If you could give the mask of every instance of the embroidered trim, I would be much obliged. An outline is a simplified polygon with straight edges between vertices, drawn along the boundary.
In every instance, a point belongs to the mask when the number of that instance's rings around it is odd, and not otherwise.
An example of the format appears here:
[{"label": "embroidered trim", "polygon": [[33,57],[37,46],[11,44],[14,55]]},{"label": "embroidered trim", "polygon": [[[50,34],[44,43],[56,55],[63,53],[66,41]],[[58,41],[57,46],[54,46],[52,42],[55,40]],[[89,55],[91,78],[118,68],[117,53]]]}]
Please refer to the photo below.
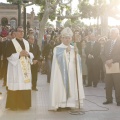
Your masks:
[{"label": "embroidered trim", "polygon": [[[30,65],[29,58],[27,57],[22,56],[21,58],[20,56],[20,63],[22,70],[24,78],[24,82],[27,83],[31,82],[30,81],[31,75],[30,73],[31,73],[30,69]],[[15,48],[18,54],[19,53],[23,50],[22,49],[20,45],[17,41],[18,40],[14,39],[12,41]],[[26,51],[29,51],[29,46],[28,46],[24,43],[27,41],[23,40],[25,47]]]}]

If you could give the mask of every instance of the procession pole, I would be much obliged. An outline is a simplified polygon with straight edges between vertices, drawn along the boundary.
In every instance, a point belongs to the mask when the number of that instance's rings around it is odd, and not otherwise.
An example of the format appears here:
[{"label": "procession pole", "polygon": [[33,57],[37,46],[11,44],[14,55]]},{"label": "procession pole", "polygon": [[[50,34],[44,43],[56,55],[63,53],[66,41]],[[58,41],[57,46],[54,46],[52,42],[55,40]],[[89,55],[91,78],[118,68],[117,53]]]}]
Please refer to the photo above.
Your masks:
[{"label": "procession pole", "polygon": [[74,43],[74,47],[75,61],[75,71],[76,75],[77,87],[78,101],[78,109],[76,110],[71,110],[70,113],[72,115],[79,115],[77,114],[83,115],[85,113],[81,111],[80,110],[80,94],[78,93],[80,93],[79,89],[80,91],[79,87],[78,74],[77,65],[78,67],[77,58],[77,45],[75,41]]},{"label": "procession pole", "polygon": [[74,49],[75,57],[75,62],[76,74],[77,87],[78,99],[78,108],[80,111],[80,95],[79,92],[80,94],[79,87],[78,74],[77,65],[78,67],[77,63],[78,65],[77,60],[77,50],[76,52],[77,46],[75,41],[74,45]]}]

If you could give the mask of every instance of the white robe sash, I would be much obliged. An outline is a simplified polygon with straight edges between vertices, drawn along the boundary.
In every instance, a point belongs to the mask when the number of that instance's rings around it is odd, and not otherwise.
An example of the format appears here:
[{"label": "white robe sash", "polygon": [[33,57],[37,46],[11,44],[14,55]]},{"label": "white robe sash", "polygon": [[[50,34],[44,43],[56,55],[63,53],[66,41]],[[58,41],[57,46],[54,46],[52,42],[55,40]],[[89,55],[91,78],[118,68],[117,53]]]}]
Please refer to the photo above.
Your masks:
[{"label": "white robe sash", "polygon": [[[20,63],[22,70],[23,75],[24,77],[24,81],[25,83],[29,83],[30,81],[31,75],[30,66],[30,62],[29,57],[25,57],[23,56],[21,57],[20,58]],[[23,50],[22,49],[20,45],[16,39],[13,39],[12,41],[17,53],[19,53]],[[25,50],[29,52],[29,47],[27,43],[26,45],[26,41],[23,39],[24,44],[25,46]]]}]

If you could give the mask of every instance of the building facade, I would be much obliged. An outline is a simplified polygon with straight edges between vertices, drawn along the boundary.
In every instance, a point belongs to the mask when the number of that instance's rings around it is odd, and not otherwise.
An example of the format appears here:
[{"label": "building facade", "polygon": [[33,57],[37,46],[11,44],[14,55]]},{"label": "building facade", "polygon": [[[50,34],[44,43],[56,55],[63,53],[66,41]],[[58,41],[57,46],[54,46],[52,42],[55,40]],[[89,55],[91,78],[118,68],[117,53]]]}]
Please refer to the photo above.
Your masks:
[{"label": "building facade", "polygon": [[[16,28],[18,25],[18,6],[13,4],[10,4],[0,3],[0,26],[6,26],[6,25],[11,27],[12,28]],[[28,27],[33,27],[31,28],[37,27],[37,29],[39,25],[39,21],[37,16],[35,16],[34,9],[32,9],[32,11],[29,15],[27,12],[27,21],[26,19],[27,23],[26,22],[27,26]],[[23,25],[23,21],[24,19],[23,15],[23,11],[21,14],[21,25]]]}]

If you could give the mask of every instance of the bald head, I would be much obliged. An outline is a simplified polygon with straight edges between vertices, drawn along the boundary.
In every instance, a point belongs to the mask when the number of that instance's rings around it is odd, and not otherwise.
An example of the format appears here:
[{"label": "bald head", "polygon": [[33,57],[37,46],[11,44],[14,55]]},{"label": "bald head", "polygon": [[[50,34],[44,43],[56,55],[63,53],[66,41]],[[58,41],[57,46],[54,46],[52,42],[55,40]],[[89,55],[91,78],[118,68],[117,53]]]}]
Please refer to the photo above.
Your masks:
[{"label": "bald head", "polygon": [[111,28],[110,31],[110,33],[115,32],[113,33],[118,33],[119,35],[119,29],[117,28]]},{"label": "bald head", "polygon": [[118,38],[119,34],[119,29],[117,28],[111,28],[110,31],[110,37],[112,40],[116,40]]}]

